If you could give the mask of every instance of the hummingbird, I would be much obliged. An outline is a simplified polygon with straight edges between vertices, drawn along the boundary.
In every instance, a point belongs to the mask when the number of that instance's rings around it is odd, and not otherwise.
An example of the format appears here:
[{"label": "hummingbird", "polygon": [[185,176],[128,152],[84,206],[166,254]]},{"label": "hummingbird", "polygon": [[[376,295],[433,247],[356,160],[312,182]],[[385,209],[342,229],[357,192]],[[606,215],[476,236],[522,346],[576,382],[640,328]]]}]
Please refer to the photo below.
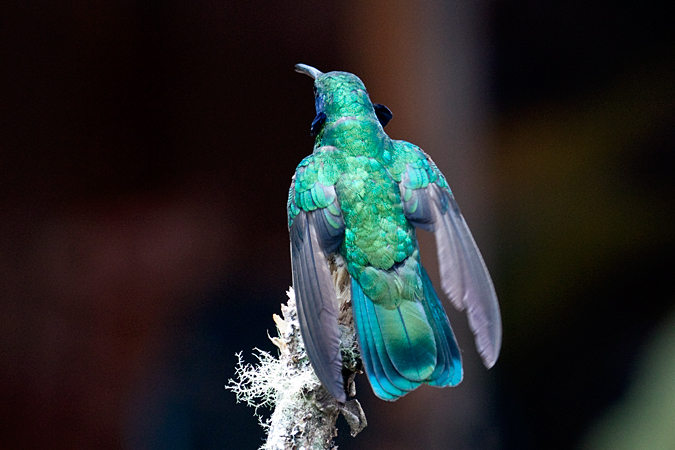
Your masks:
[{"label": "hummingbird", "polygon": [[463,373],[460,351],[447,315],[426,271],[422,266],[416,234],[416,228],[434,232],[436,242],[442,290],[458,310],[466,309],[478,352],[485,366],[490,369],[499,357],[502,335],[501,317],[496,293],[488,270],[444,176],[426,152],[409,142],[391,139],[383,130],[393,115],[386,106],[372,103],[363,82],[352,73],[337,71],[325,73],[305,64],[297,64],[294,69],[313,78],[316,114],[309,131],[315,138],[314,152],[300,162],[292,179],[287,205],[293,280],[301,334],[311,366],[328,392],[340,402],[346,401],[338,317],[338,303],[327,258],[334,253],[341,255],[351,279],[352,309],[356,333],[367,378],[376,396],[392,402],[423,384],[439,387],[454,386],[461,382]]}]

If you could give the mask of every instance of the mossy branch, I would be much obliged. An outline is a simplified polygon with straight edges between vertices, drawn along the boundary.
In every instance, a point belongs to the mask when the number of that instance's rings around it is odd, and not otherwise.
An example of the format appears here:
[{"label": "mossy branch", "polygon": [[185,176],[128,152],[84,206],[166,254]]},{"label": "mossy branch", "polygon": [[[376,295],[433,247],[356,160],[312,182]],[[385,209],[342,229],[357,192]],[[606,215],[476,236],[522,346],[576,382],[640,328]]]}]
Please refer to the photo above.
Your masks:
[{"label": "mossy branch", "polygon": [[[288,292],[288,301],[286,305],[281,304],[282,317],[274,313],[273,318],[276,324],[278,337],[269,337],[279,349],[279,358],[256,348],[258,363],[254,365],[244,364],[240,352],[234,379],[230,379],[226,388],[236,394],[237,400],[255,408],[255,414],[268,433],[266,443],[260,450],[289,450],[293,449],[320,450],[334,448],[333,439],[337,434],[336,420],[341,411],[350,426],[352,436],[356,436],[367,424],[364,412],[356,399],[341,404],[327,392],[316,376],[308,359],[300,333],[294,294],[292,287]],[[340,256],[329,258],[340,309],[341,348],[345,369],[351,374],[348,378],[348,390],[351,397],[355,395],[354,374],[360,371],[361,362],[353,324],[349,277]],[[261,406],[275,408],[270,418],[265,420],[257,411]]]}]

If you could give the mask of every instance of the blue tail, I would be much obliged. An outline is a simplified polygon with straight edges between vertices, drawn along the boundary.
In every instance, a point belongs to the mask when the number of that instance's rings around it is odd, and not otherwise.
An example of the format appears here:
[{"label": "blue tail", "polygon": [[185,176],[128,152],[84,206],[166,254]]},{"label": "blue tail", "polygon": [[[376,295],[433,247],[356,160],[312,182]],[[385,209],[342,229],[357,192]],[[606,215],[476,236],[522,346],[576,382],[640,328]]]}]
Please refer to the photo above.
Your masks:
[{"label": "blue tail", "polygon": [[375,394],[381,399],[394,401],[424,383],[438,387],[453,386],[459,383],[462,378],[461,356],[447,316],[425,270],[422,267],[421,272],[425,297],[418,302],[403,301],[397,308],[390,310],[372,302],[364,293],[358,282],[352,279],[352,299],[355,324],[367,376]]}]

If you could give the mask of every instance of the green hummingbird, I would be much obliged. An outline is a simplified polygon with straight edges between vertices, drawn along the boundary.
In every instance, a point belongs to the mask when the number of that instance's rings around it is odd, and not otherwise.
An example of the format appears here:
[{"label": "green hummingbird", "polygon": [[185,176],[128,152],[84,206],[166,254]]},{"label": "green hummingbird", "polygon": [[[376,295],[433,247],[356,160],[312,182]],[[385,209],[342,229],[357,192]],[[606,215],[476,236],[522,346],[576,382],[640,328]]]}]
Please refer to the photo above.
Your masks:
[{"label": "green hummingbird", "polygon": [[313,153],[301,161],[293,177],[287,204],[293,279],[301,333],[310,362],[323,385],[340,402],[346,401],[338,319],[338,306],[327,258],[332,252],[341,255],[351,278],[352,308],[356,332],[367,377],[375,394],[385,400],[393,401],[424,384],[441,387],[458,385],[463,376],[460,352],[446,313],[420,260],[415,228],[432,231],[435,235],[443,290],[458,310],[466,309],[478,351],[486,367],[493,367],[499,355],[502,333],[501,318],[495,290],[486,266],[444,176],[426,153],[416,145],[400,140],[392,140],[383,130],[393,115],[384,105],[372,103],[362,81],[351,73],[337,71],[324,73],[308,65],[298,64],[295,69],[314,78],[316,116],[311,125],[311,134],[316,136]]}]

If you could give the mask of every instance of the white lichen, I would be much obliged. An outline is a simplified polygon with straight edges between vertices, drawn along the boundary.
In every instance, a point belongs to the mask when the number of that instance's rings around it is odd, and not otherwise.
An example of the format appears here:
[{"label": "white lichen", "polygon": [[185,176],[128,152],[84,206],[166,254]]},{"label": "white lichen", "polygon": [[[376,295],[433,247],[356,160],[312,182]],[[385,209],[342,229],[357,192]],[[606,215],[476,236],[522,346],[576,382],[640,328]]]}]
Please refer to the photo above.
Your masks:
[{"label": "white lichen", "polygon": [[263,407],[272,409],[280,405],[282,400],[288,400],[297,396],[302,396],[303,392],[316,388],[319,381],[313,371],[309,370],[299,371],[295,370],[269,353],[254,347],[254,356],[258,359],[256,364],[245,364],[241,352],[236,355],[238,360],[235,369],[235,378],[228,380],[227,389],[235,393],[237,402],[242,402],[254,408],[254,415],[259,418],[260,424],[266,429],[269,425],[269,419],[265,419],[259,412],[259,408]]},{"label": "white lichen", "polygon": [[238,360],[235,370],[235,378],[228,381],[227,389],[235,393],[237,402],[243,402],[252,407],[262,426],[266,428],[270,427],[270,419],[264,419],[257,410],[262,407],[284,411],[300,402],[307,402],[306,394],[322,386],[307,359],[302,342],[299,338],[299,326],[297,319],[294,294],[292,288],[287,292],[289,299],[287,305],[282,305],[283,318],[275,314],[273,316],[279,337],[270,337],[271,341],[279,348],[280,354],[278,358],[263,350],[254,348],[254,355],[258,361],[254,365],[244,363],[241,352],[236,355]]}]

